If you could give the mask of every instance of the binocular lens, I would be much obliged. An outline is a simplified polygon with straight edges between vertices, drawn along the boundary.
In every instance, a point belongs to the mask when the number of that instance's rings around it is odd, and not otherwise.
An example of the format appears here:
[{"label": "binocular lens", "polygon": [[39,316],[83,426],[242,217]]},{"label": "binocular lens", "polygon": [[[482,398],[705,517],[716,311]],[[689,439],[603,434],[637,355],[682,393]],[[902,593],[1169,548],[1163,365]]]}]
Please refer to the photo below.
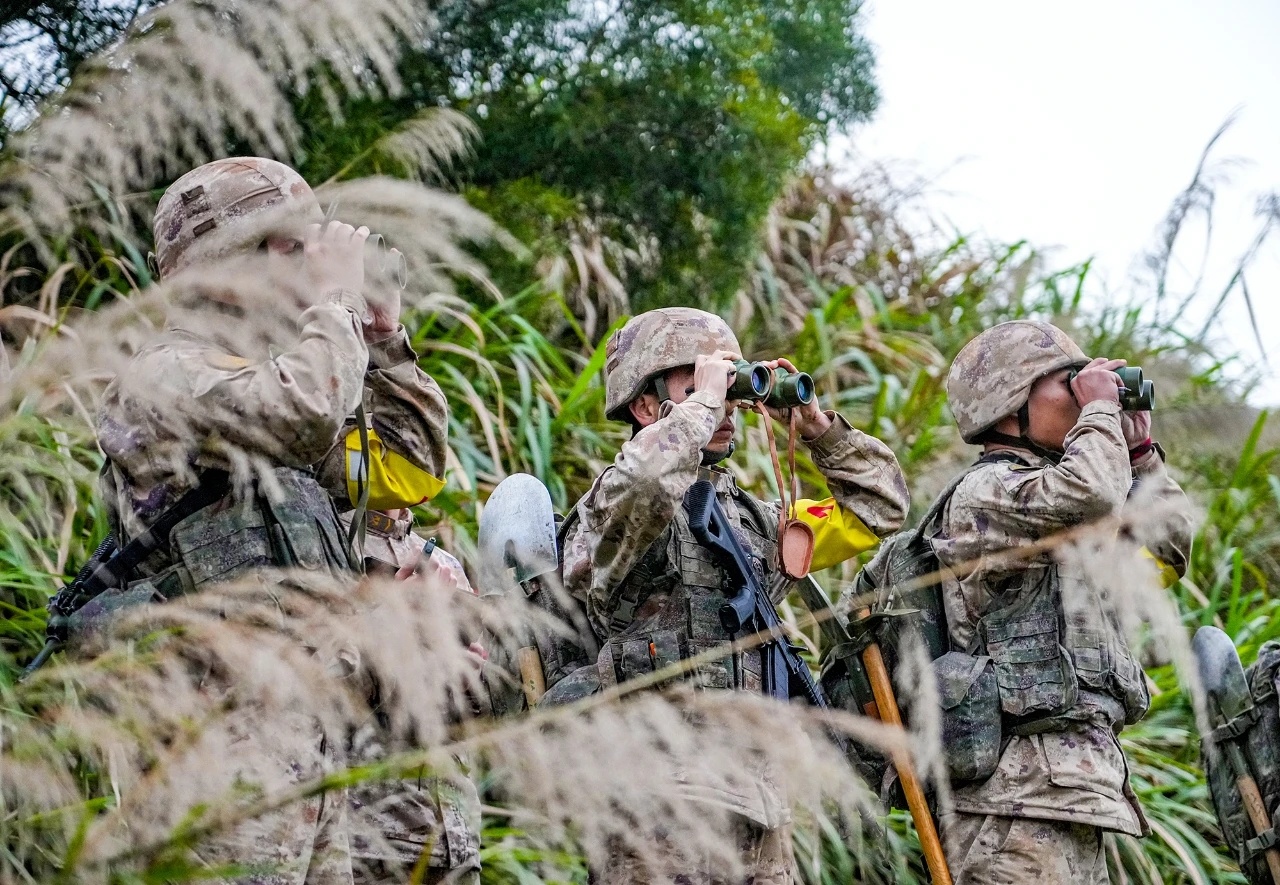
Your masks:
[{"label": "binocular lens", "polygon": [[815,393],[812,378],[806,373],[800,373],[796,380],[795,385],[796,396],[801,404],[806,404],[812,401]]},{"label": "binocular lens", "polygon": [[759,400],[768,395],[772,385],[772,379],[768,369],[763,363],[741,360],[735,362],[736,373],[728,392],[728,398],[732,400]]},{"label": "binocular lens", "polygon": [[[1154,410],[1155,401],[1154,382],[1144,379],[1142,367],[1128,366],[1113,370],[1124,386],[1119,395],[1121,408],[1126,411],[1149,411]],[[1068,378],[1073,379],[1079,372],[1073,369]]]}]

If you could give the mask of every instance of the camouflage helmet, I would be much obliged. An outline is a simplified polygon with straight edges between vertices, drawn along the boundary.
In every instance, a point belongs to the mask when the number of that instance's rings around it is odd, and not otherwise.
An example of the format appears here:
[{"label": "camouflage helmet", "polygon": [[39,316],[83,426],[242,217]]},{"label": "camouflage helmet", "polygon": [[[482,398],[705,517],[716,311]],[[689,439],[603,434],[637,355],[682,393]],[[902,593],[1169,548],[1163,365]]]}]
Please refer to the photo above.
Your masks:
[{"label": "camouflage helmet", "polygon": [[186,173],[169,187],[158,203],[153,228],[160,277],[167,277],[198,262],[255,249],[274,228],[322,221],[318,202],[306,181],[292,168],[275,160],[253,157],[220,158]]},{"label": "camouflage helmet", "polygon": [[1075,342],[1062,330],[1048,323],[1028,320],[1018,320],[999,324],[979,334],[964,347],[953,361],[946,380],[946,389],[950,407],[965,441],[973,443],[1002,419],[1017,413],[1028,400],[1032,386],[1041,378],[1064,368],[1084,366],[1090,360]]},{"label": "camouflage helmet", "polygon": [[698,356],[720,350],[740,354],[740,345],[727,323],[719,316],[693,308],[674,307],[648,311],[633,318],[611,337],[606,346],[606,415],[613,420],[627,420],[629,403],[642,393],[656,376],[675,368],[694,364]]}]

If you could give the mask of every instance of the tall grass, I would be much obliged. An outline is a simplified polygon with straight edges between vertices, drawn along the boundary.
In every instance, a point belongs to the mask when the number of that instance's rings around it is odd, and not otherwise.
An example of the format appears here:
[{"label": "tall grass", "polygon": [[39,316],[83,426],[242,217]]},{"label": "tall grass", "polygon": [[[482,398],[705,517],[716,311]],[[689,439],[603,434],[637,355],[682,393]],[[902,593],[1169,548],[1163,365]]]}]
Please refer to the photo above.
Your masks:
[{"label": "tall grass", "polygon": [[[679,800],[675,762],[695,764],[732,779],[738,757],[757,755],[775,764],[796,807],[796,853],[806,882],[923,882],[915,835],[902,813],[889,815],[884,832],[863,831],[865,790],[826,747],[818,722],[753,698],[670,693],[594,700],[568,712],[497,722],[474,719],[464,702],[481,692],[456,635],[481,632],[511,643],[534,612],[368,585],[354,589],[307,583],[273,600],[284,626],[247,587],[233,587],[125,622],[97,659],[67,662],[18,687],[13,677],[42,642],[43,603],[106,531],[94,480],[101,461],[91,435],[95,398],[110,373],[163,319],[162,291],[153,284],[135,226],[151,197],[127,192],[150,174],[196,159],[227,134],[265,146],[290,145],[288,122],[262,119],[288,85],[272,80],[265,104],[219,108],[218,94],[186,93],[171,122],[212,104],[205,137],[128,165],[119,156],[139,133],[125,126],[109,146],[109,180],[88,183],[78,169],[61,191],[56,179],[101,130],[101,108],[128,98],[130,64],[159,65],[177,42],[152,18],[106,61],[97,105],[76,89],[19,144],[25,166],[10,183],[0,323],[14,351],[0,419],[0,675],[0,881],[187,881],[213,873],[192,860],[201,843],[322,791],[360,780],[393,778],[424,764],[444,772],[465,749],[489,801],[484,851],[486,882],[582,881],[619,838],[641,848],[657,828],[690,834],[691,843],[732,865],[723,821]],[[1266,420],[1241,402],[1203,338],[1179,328],[1176,311],[1089,305],[1090,267],[1048,270],[1033,246],[955,239],[935,249],[936,231],[912,230],[904,197],[881,175],[837,185],[828,169],[800,177],[773,209],[732,312],[748,356],[787,356],[813,373],[824,401],[893,446],[912,481],[917,511],[972,452],[959,442],[946,409],[941,378],[959,346],[993,321],[1042,316],[1068,326],[1086,349],[1158,367],[1157,432],[1204,514],[1187,577],[1168,594],[1185,628],[1217,622],[1234,635],[1247,660],[1262,641],[1280,636],[1277,447]],[[588,231],[550,251],[521,292],[499,292],[464,245],[493,233],[494,225],[454,197],[415,184],[339,181],[326,192],[354,217],[376,219],[416,267],[406,319],[423,368],[441,383],[452,405],[447,490],[417,514],[422,527],[465,556],[487,493],[506,475],[521,470],[542,478],[562,512],[584,493],[627,435],[603,417],[602,348],[608,325],[631,309],[605,242]],[[1239,881],[1219,842],[1198,764],[1194,707],[1167,660],[1152,659],[1149,674],[1158,690],[1150,717],[1124,735],[1138,792],[1155,826],[1152,839],[1113,839],[1110,856],[1117,882]],[[260,770],[262,793],[235,794],[232,738],[255,707],[314,716],[336,735],[373,715],[357,683],[331,679],[333,661],[401,687],[389,711],[399,728],[386,760],[350,769],[320,765],[303,782],[281,786]],[[361,43],[302,52],[355,8],[343,0],[326,20],[293,24],[288,72],[294,77],[359,56],[375,80],[402,37],[415,33],[405,3],[383,3]],[[468,134],[444,117],[394,142],[427,172],[466,150]],[[272,58],[257,27],[311,6],[273,2],[259,22],[191,19],[260,64]],[[746,488],[768,495],[775,481],[758,426],[751,418],[733,468]],[[854,577],[856,562],[821,576],[834,590]],[[1210,448],[1197,428],[1207,414],[1221,432]],[[822,481],[803,455],[798,468],[810,492]],[[190,680],[194,672],[217,674],[212,696]],[[662,788],[636,793],[637,771]],[[322,80],[334,88],[369,88],[340,78]],[[190,74],[200,56],[169,61]]]}]

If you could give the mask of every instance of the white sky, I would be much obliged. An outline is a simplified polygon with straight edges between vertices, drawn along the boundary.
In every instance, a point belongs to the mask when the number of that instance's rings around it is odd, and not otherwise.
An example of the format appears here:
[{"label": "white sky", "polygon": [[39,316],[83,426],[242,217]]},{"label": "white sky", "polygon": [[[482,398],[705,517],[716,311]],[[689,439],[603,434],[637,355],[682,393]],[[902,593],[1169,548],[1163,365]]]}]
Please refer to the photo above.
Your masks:
[{"label": "white sky", "polygon": [[[875,119],[832,149],[831,159],[850,171],[870,161],[887,161],[933,180],[929,205],[962,231],[1051,247],[1055,266],[1095,257],[1097,292],[1122,299],[1146,290],[1132,283],[1138,257],[1155,242],[1155,232],[1175,195],[1185,186],[1207,141],[1234,110],[1239,117],[1214,151],[1221,172],[1204,300],[1189,312],[1197,330],[1259,226],[1253,210],[1259,196],[1280,186],[1280,0],[1162,0],[1054,3],[1005,0],[868,0],[865,31],[877,48],[882,104]],[[1280,236],[1274,238],[1247,279],[1265,344],[1280,336]],[[1243,299],[1236,291],[1219,317],[1226,351],[1261,366]],[[1254,397],[1259,404],[1280,404],[1280,348],[1272,349],[1273,368]],[[1181,254],[1188,268],[1184,288],[1194,275],[1202,241],[1190,236]]]}]

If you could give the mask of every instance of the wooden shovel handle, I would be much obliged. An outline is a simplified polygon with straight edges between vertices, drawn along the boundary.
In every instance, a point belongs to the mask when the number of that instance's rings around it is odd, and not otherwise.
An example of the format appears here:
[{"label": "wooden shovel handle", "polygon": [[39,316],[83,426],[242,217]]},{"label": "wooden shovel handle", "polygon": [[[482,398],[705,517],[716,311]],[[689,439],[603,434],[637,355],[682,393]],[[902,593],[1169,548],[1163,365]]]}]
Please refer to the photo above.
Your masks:
[{"label": "wooden shovel handle", "polygon": [[[1237,787],[1256,833],[1260,835],[1271,828],[1271,821],[1255,779],[1247,774],[1237,778]],[[1264,852],[1271,876],[1276,885],[1280,885],[1280,849],[1272,847]]]},{"label": "wooden shovel handle", "polygon": [[546,692],[546,686],[540,653],[536,647],[530,646],[518,649],[517,654],[518,667],[521,677],[522,687],[528,706],[533,708]]},{"label": "wooden shovel handle", "polygon": [[[909,752],[894,753],[894,762],[919,839],[932,882],[936,885],[953,885],[943,849],[924,791],[914,769]],[[873,643],[861,654],[867,672],[881,721],[902,728],[902,721],[889,674],[878,645]]]}]

